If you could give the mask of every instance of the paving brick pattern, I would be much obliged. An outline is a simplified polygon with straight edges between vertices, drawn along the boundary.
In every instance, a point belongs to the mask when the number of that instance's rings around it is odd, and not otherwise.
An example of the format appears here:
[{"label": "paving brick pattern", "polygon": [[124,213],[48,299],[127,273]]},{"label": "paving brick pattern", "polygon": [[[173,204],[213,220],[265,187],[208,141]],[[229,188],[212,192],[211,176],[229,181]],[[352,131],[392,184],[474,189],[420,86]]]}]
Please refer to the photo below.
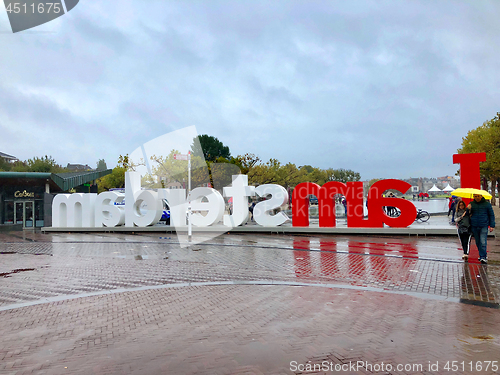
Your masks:
[{"label": "paving brick pattern", "polygon": [[[321,371],[300,371],[299,365],[340,365],[362,361],[372,365],[389,364],[395,367],[389,371],[372,371],[364,365],[355,371],[336,371],[327,373],[383,373],[398,374],[421,373],[450,373],[444,370],[447,361],[482,363],[498,359],[500,340],[500,315],[496,309],[381,293],[309,287],[265,286],[249,286],[233,285],[177,288],[124,293],[82,298],[1,312],[0,374],[258,374],[325,373]],[[397,364],[415,366],[416,371],[396,371]],[[428,371],[429,363],[439,363],[439,371]],[[456,371],[452,373],[499,373],[490,371]]]},{"label": "paving brick pattern", "polygon": [[[459,260],[460,253],[453,249],[455,259],[448,255],[449,249],[442,250],[432,242],[422,240],[416,244],[389,242],[385,240],[363,242],[358,239],[349,241],[339,240],[318,241],[301,237],[289,239],[263,238],[264,245],[248,243],[248,237],[242,236],[219,243],[204,244],[182,249],[174,243],[147,238],[143,241],[127,242],[54,242],[6,243],[0,244],[1,261],[0,273],[0,306],[62,295],[175,283],[241,280],[272,280],[292,282],[345,284],[353,286],[378,288],[390,291],[429,294],[459,300],[478,301],[495,304],[500,301],[500,267],[475,264],[465,264]],[[431,253],[435,258],[428,258]]]}]

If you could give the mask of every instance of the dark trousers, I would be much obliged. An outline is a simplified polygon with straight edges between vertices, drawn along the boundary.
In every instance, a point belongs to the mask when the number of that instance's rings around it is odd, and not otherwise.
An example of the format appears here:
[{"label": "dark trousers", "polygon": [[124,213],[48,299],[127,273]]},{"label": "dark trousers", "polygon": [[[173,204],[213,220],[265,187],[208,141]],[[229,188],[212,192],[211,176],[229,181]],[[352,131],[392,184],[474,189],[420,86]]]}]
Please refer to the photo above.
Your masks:
[{"label": "dark trousers", "polygon": [[476,244],[478,248],[480,259],[486,259],[487,257],[487,243],[488,227],[480,227],[472,226],[472,232],[475,239]]},{"label": "dark trousers", "polygon": [[464,254],[468,255],[469,254],[471,238],[472,237],[472,233],[464,232],[466,233],[458,233],[464,253]]},{"label": "dark trousers", "polygon": [[455,218],[455,214],[456,210],[454,209],[453,209],[450,208],[448,212],[448,216],[449,216],[451,212],[452,216],[452,222],[456,221],[454,220]]}]

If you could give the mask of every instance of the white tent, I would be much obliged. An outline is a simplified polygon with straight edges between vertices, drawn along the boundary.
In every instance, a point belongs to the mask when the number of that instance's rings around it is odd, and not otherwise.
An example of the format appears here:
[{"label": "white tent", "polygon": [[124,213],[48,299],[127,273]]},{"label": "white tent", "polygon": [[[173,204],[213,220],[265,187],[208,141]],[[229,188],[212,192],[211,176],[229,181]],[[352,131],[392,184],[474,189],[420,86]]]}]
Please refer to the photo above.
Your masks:
[{"label": "white tent", "polygon": [[433,193],[442,192],[442,190],[436,187],[435,183],[432,188],[428,190],[428,192]]},{"label": "white tent", "polygon": [[450,192],[454,190],[456,190],[449,185],[451,184],[449,184],[442,190],[445,192]]}]

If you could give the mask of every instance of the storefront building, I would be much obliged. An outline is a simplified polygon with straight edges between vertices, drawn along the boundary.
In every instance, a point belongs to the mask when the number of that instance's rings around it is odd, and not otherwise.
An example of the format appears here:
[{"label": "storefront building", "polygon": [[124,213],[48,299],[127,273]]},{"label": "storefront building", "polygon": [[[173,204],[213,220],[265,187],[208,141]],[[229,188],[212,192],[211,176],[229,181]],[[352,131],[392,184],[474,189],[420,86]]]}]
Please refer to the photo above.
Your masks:
[{"label": "storefront building", "polygon": [[52,201],[55,194],[60,193],[74,191],[88,193],[97,193],[97,187],[95,180],[112,172],[112,169],[100,171],[89,171],[70,173],[61,173],[15,172],[0,172],[0,224],[16,224],[21,225],[25,228],[40,228],[44,226],[50,226],[52,222]]}]

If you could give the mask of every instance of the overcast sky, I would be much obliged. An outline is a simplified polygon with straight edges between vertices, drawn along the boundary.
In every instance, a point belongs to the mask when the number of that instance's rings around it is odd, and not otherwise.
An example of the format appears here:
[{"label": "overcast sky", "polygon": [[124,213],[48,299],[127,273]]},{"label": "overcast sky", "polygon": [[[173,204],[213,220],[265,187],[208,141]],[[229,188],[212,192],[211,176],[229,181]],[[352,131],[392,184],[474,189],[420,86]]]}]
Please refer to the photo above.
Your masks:
[{"label": "overcast sky", "polygon": [[172,131],[194,125],[199,133],[215,136],[230,148],[232,154],[254,153],[264,160],[275,158],[284,163],[350,169],[361,173],[362,179],[381,178],[435,177],[454,174],[458,168],[451,161],[464,136],[500,111],[500,1],[215,1],[136,1],[132,0],[98,1],[82,0],[71,12],[53,21],[30,30],[12,34],[3,2],[0,6],[0,151],[25,160],[34,156],[52,155],[59,164],[78,163],[93,166],[103,157],[110,168],[115,166],[119,155],[129,153],[152,139]]}]

